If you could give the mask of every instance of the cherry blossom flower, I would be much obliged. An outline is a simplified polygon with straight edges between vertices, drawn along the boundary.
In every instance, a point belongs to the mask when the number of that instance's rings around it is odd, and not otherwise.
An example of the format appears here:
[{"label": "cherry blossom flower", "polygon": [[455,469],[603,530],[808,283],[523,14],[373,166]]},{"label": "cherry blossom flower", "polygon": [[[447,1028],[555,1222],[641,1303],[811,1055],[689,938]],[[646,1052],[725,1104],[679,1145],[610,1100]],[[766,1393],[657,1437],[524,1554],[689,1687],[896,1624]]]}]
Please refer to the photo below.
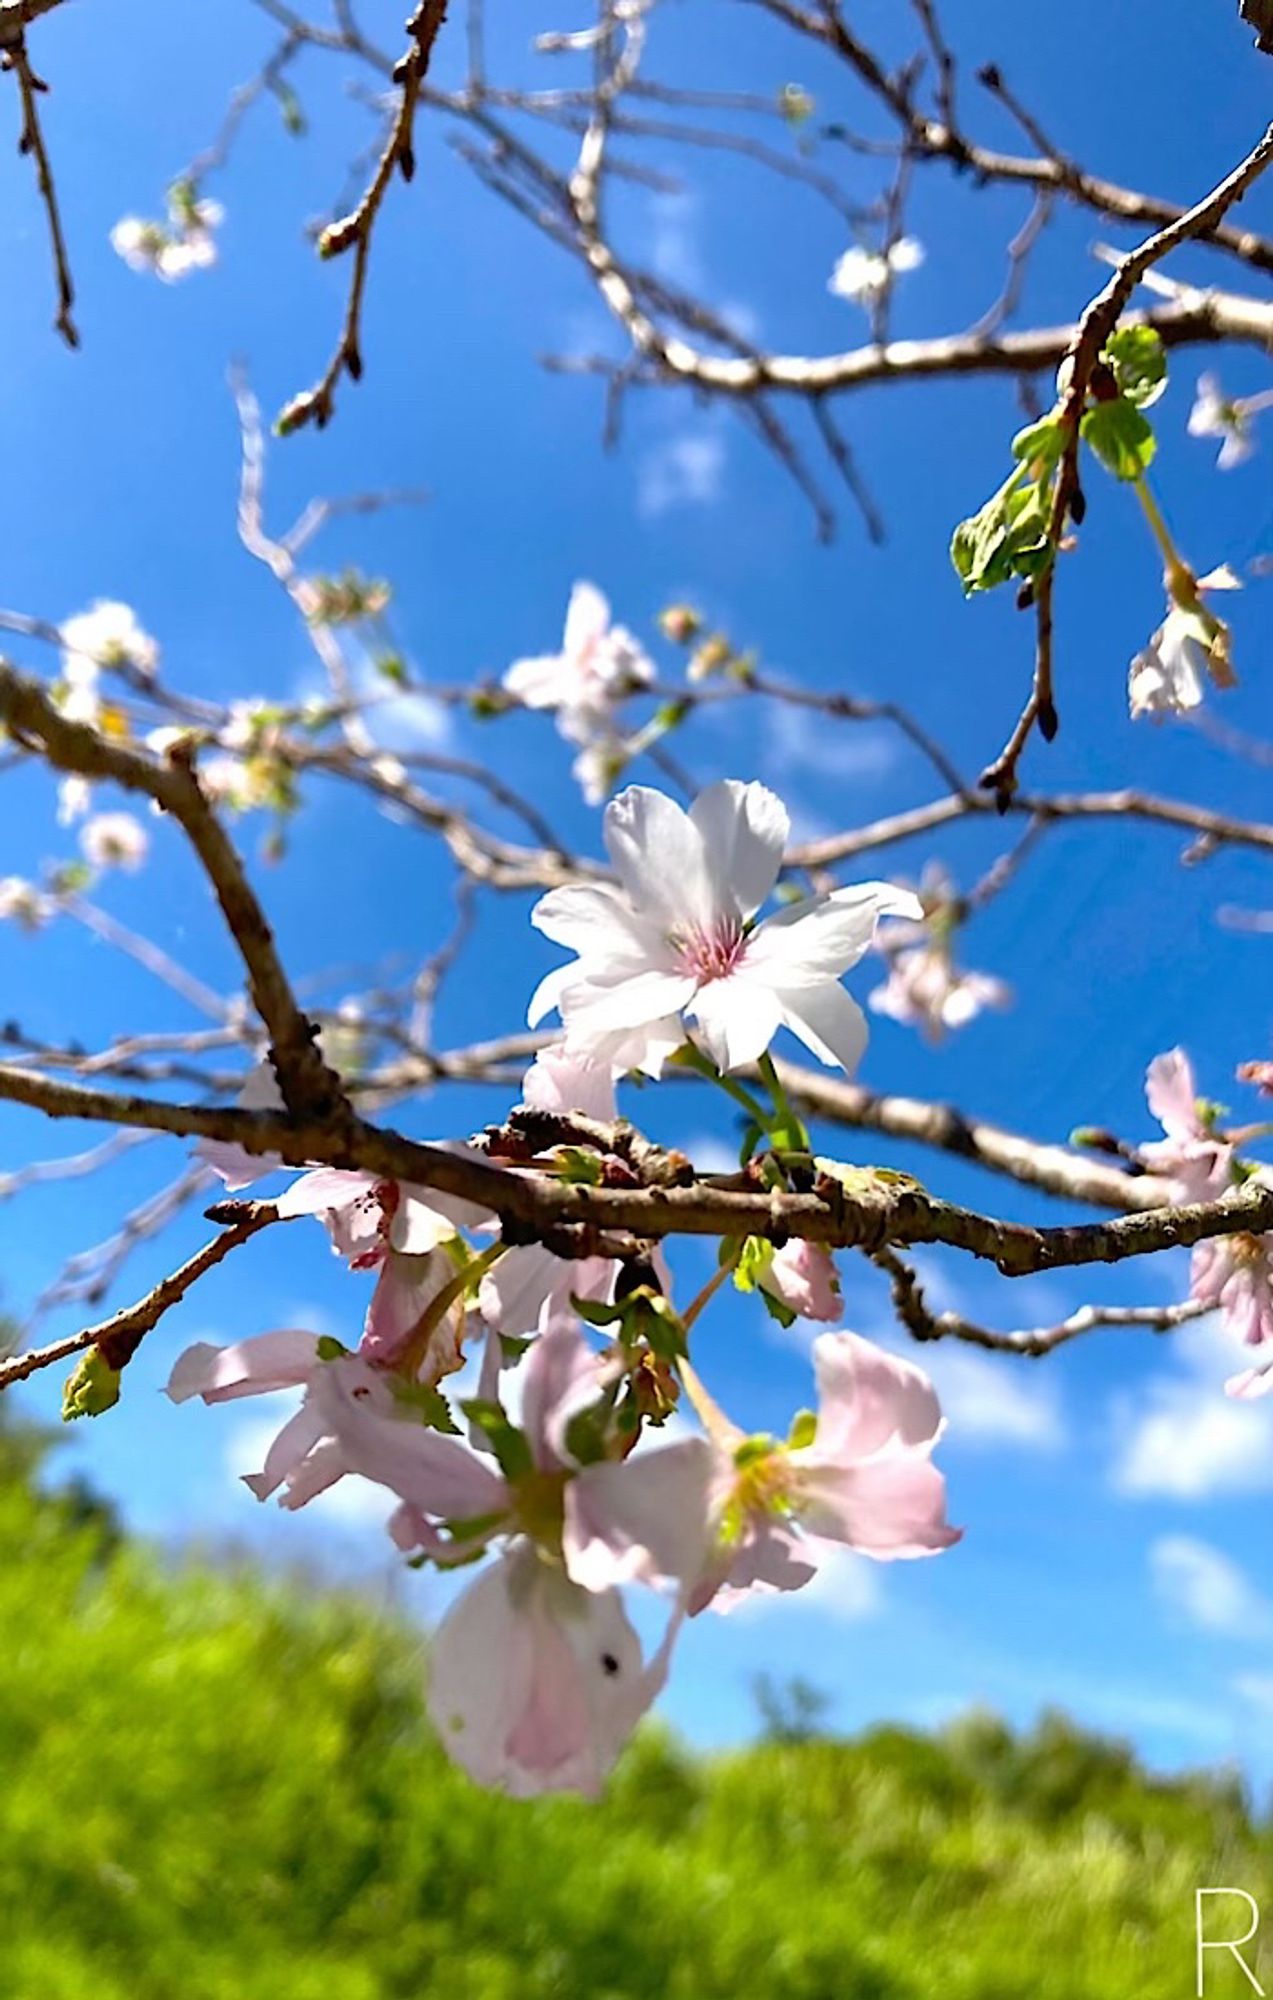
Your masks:
[{"label": "cherry blossom flower", "polygon": [[712,1603],[727,1610],[748,1590],[794,1590],[808,1582],[836,1543],[880,1559],[916,1557],[944,1550],[961,1537],[945,1520],[945,1481],[930,1459],[944,1426],[934,1389],[924,1372],[851,1333],[821,1334],[812,1345],[820,1408],[809,1440],[783,1444],[770,1437],[748,1437],[713,1407],[704,1411],[717,1453],[713,1500],[718,1545],[689,1601],[693,1613]]},{"label": "cherry blossom flower", "polygon": [[484,1221],[487,1213],[468,1201],[363,1173],[319,1167],[300,1176],[276,1201],[280,1217],[316,1215],[328,1230],[334,1250],[356,1271],[376,1270],[378,1279],[366,1317],[359,1352],[378,1361],[394,1365],[410,1353],[416,1379],[431,1386],[463,1365],[464,1303],[459,1295],[447,1310],[440,1312],[423,1349],[416,1353],[422,1317],[455,1279],[460,1265],[447,1254],[445,1246],[458,1244],[458,1230]]},{"label": "cherry blossom flower", "polygon": [[560,654],[518,660],[504,675],[503,687],[528,707],[556,710],[562,734],[575,742],[586,743],[606,725],[615,701],[654,680],[654,668],[632,635],[625,628],[611,624],[609,602],[595,586],[582,581],[574,586],[569,602]]},{"label": "cherry blossom flower", "polygon": [[[322,1360],[320,1339],[310,1331],[281,1328],[223,1348],[211,1343],[197,1343],[178,1356],[165,1390],[175,1404],[197,1396],[207,1405],[293,1388],[307,1388],[332,1364]],[[268,1449],[262,1471],[243,1475],[244,1482],[260,1501],[284,1488],[280,1503],[289,1508],[301,1507],[353,1468],[344,1461],[332,1437],[324,1432],[321,1410],[308,1399],[287,1419]],[[351,1392],[391,1403],[391,1394],[372,1369],[355,1357],[347,1357],[339,1364],[350,1378]]]},{"label": "cherry blossom flower", "polygon": [[1234,676],[1229,655],[1229,627],[1206,607],[1203,594],[1211,590],[1241,588],[1238,577],[1225,564],[1187,589],[1187,602],[1169,594],[1166,616],[1145,649],[1134,657],[1129,672],[1129,708],[1133,720],[1145,715],[1160,719],[1166,715],[1189,712],[1201,705],[1208,675],[1217,686],[1233,686]]},{"label": "cherry blossom flower", "polygon": [[857,303],[870,304],[890,286],[895,276],[918,268],[924,262],[924,249],[919,240],[902,235],[883,251],[874,251],[859,245],[852,246],[838,258],[828,282],[828,289],[835,295]]},{"label": "cherry blossom flower", "polygon": [[1012,991],[1004,982],[992,976],[961,969],[953,963],[948,936],[926,944],[906,947],[890,954],[888,979],[867,997],[870,1008],[903,1024],[918,1026],[930,1041],[938,1041],[945,1031],[966,1026],[986,1008],[1010,1005]]},{"label": "cherry blossom flower", "polygon": [[114,600],[96,600],[87,612],[76,614],[62,623],[60,633],[63,650],[62,670],[72,687],[95,686],[100,667],[127,668],[150,679],[156,673],[159,657],[158,643],[141,627],[131,606]]},{"label": "cherry blossom flower", "polygon": [[657,1075],[678,1040],[676,1017],[692,1013],[711,1057],[723,1072],[755,1061],[785,1024],[825,1063],[853,1069],[866,1041],[866,1025],[860,1010],[838,982],[870,947],[881,915],[922,916],[915,895],[884,883],[868,883],[808,898],[756,923],[756,914],[776,884],[789,831],[787,810],[764,785],[730,780],[701,792],[689,813],[657,791],[631,786],[606,808],[604,838],[619,881],[573,885],[551,891],[535,906],[531,920],[547,937],[577,953],[577,961],[548,975],[532,998],[528,1017],[533,1026],[554,1006],[562,1014],[567,1048],[621,1068],[636,1067]]},{"label": "cherry blossom flower", "polygon": [[[479,1284],[478,1309],[489,1327],[513,1338],[544,1331],[554,1324],[575,1322],[572,1297],[610,1303],[620,1266],[614,1259],[592,1258],[564,1261],[538,1243],[507,1248]],[[617,1117],[613,1082],[607,1065],[593,1063],[557,1045],[542,1050],[523,1080],[523,1102],[530,1107],[567,1114],[573,1112],[608,1124]]]},{"label": "cherry blossom flower", "polygon": [[779,1303],[788,1315],[830,1323],[840,1318],[844,1306],[839,1278],[832,1254],[825,1246],[794,1238],[778,1249],[767,1243],[760,1247],[750,1273],[752,1281]]},{"label": "cherry blossom flower", "polygon": [[145,861],[149,846],[149,838],[144,828],[134,816],[125,812],[97,814],[81,829],[80,844],[85,857],[97,868],[115,865],[135,873]]},{"label": "cherry blossom flower", "polygon": [[1154,1058],[1148,1066],[1145,1087],[1149,1109],[1163,1127],[1165,1138],[1139,1147],[1140,1160],[1152,1173],[1174,1182],[1174,1201],[1184,1203],[1217,1199],[1232,1182],[1233,1149],[1214,1134],[1202,1115],[1192,1066],[1186,1052],[1178,1047]]},{"label": "cherry blossom flower", "polygon": [[197,269],[209,267],[217,262],[217,249],[213,233],[224,220],[224,210],[217,201],[200,198],[188,184],[178,183],[169,194],[169,224],[132,216],[124,216],[110,231],[111,246],[132,271],[153,273],[166,282],[175,281]]},{"label": "cherry blossom flower", "polygon": [[11,920],[31,931],[37,930],[57,912],[53,901],[28,880],[15,876],[0,877],[0,921]]},{"label": "cherry blossom flower", "polygon": [[1195,437],[1216,437],[1222,440],[1217,462],[1218,469],[1229,470],[1253,456],[1256,447],[1252,433],[1251,418],[1260,411],[1273,405],[1273,392],[1266,391],[1246,398],[1230,398],[1226,396],[1216,375],[1206,372],[1198,377],[1196,398],[1188,420],[1188,435]]},{"label": "cherry blossom flower", "polygon": [[541,1556],[533,1544],[521,1539],[484,1572],[448,1612],[433,1640],[427,1707],[445,1750],[477,1782],[520,1798],[562,1789],[597,1798],[614,1761],[667,1678],[667,1640],[648,1665],[643,1664],[640,1644],[617,1591],[587,1592]]},{"label": "cherry blossom flower", "polygon": [[[1244,1400],[1268,1393],[1273,1386],[1268,1370],[1273,1369],[1273,1236],[1241,1233],[1207,1239],[1195,1245],[1191,1255],[1190,1294],[1200,1304],[1218,1307],[1224,1328],[1242,1344],[1261,1351],[1256,1366],[1228,1380],[1226,1393]],[[1273,1176],[1268,1169],[1257,1169],[1249,1178],[1262,1185],[1273,1185]]]}]

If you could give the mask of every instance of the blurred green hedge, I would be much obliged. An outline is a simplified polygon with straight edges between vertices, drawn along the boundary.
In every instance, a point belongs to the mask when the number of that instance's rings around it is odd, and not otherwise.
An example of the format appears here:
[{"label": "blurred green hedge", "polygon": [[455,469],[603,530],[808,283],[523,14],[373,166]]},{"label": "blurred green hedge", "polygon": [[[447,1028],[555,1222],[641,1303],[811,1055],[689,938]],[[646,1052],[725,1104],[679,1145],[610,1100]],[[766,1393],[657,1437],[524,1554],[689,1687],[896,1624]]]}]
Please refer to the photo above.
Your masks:
[{"label": "blurred green hedge", "polygon": [[[1268,1885],[1273,1938],[1273,1844],[1230,1779],[1150,1780],[1122,1747],[1090,1739],[1057,1718],[1018,1738],[990,1719],[972,1717],[933,1739],[888,1729],[851,1742],[772,1740],[727,1757],[697,1759],[651,1727],[630,1752],[601,1808],[565,1799],[526,1805],[480,1794],[441,1760],[421,1717],[419,1639],[351,1601],[234,1569],[171,1568],[123,1539],[87,1496],[35,1497],[27,1442],[0,1432],[0,1781],[0,1997],[9,2000],[535,2000],[754,2000],[1183,2000],[1194,1992],[1193,1893],[1196,1884]],[[1252,1992],[1238,1968],[1215,1954],[1208,1973],[1210,1996]]]}]

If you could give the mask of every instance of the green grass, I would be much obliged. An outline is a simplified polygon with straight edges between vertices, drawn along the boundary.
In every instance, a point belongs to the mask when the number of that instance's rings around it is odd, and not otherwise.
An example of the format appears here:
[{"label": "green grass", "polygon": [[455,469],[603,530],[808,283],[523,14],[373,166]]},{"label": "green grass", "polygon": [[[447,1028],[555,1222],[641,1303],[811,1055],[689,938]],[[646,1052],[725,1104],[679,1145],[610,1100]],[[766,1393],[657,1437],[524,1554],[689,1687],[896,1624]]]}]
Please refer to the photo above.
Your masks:
[{"label": "green grass", "polygon": [[[34,1498],[18,1441],[0,1436],[0,1607],[4,1698],[0,1706],[0,1995],[5,2000],[577,2000],[1049,2000],[1186,2000],[1193,1992],[1193,1888],[1211,1882],[1267,1889],[1273,1938],[1273,1843],[1229,1779],[1150,1780],[1123,1747],[1092,1740],[1056,1718],[1017,1738],[988,1718],[972,1718],[933,1738],[884,1729],[857,1740],[774,1741],[712,1760],[693,1757],[654,1727],[637,1740],[600,1808],[567,1799],[520,1805],[481,1794],[443,1762],[423,1722],[419,1639],[357,1603],[238,1570],[171,1568],[121,1540],[91,1503]],[[1235,1964],[1214,1954],[1206,1990],[1216,2000],[1252,1991]],[[1273,1989],[1273,1944],[1258,1967]]]}]

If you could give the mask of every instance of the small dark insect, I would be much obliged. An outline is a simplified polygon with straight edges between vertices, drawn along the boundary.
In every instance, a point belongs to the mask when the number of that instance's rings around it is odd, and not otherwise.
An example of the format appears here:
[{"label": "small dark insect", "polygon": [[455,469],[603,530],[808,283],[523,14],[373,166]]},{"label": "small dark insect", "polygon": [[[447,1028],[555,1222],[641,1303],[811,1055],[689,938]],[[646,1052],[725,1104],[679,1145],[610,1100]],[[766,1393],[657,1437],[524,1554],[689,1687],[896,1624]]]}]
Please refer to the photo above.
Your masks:
[{"label": "small dark insect", "polygon": [[606,1652],[601,1657],[601,1665],[606,1675],[612,1677],[618,1674],[620,1670],[620,1662],[612,1653]]}]

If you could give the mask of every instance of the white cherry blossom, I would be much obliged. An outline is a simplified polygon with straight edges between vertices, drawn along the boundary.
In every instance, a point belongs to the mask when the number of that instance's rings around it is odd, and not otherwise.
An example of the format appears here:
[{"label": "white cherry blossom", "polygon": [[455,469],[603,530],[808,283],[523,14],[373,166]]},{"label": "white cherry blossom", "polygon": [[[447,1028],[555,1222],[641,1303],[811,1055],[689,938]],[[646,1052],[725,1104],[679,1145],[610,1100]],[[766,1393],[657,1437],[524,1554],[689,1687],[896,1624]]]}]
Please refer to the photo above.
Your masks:
[{"label": "white cherry blossom", "polygon": [[149,836],[139,821],[131,814],[124,812],[96,814],[80,831],[80,844],[86,859],[96,868],[114,865],[135,873],[145,861],[149,846]]},{"label": "white cherry blossom", "polygon": [[852,246],[838,258],[828,282],[828,289],[835,295],[858,303],[869,304],[889,287],[895,276],[918,268],[924,260],[924,248],[916,238],[901,236],[883,251],[871,250],[859,245]]},{"label": "white cherry blossom", "polygon": [[706,788],[688,813],[660,792],[631,786],[606,808],[605,841],[619,880],[554,889],[537,904],[531,919],[548,938],[578,953],[576,962],[547,975],[528,1010],[532,1026],[554,1007],[562,1014],[567,1049],[622,1068],[637,1067],[656,1075],[677,1041],[676,1017],[691,1013],[710,1056],[723,1072],[757,1061],[781,1025],[790,1028],[822,1062],[853,1069],[866,1042],[866,1024],[859,1008],[838,982],[871,946],[880,916],[922,917],[916,896],[885,883],[867,883],[802,900],[756,923],[756,914],[776,884],[790,827],[787,809],[761,784],[726,780]]}]

